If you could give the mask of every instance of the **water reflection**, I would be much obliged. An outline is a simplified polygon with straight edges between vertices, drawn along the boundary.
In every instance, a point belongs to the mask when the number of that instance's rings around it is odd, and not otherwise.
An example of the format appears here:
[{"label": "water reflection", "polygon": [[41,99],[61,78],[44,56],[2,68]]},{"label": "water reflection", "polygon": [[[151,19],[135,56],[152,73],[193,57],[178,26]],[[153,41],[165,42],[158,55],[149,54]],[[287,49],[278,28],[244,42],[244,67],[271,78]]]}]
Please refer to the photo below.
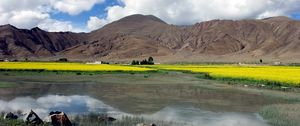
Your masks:
[{"label": "water reflection", "polygon": [[121,112],[115,109],[110,106],[105,104],[101,101],[88,96],[81,96],[77,95],[67,96],[52,95],[48,95],[48,96],[41,97],[36,99],[29,97],[19,97],[14,99],[10,101],[6,101],[0,100],[0,111],[5,112],[15,112],[20,111],[26,113],[28,113],[31,109],[35,111],[41,118],[46,119],[49,112],[52,111],[62,111],[69,114],[69,115],[86,114],[94,112],[97,113],[105,113],[117,115],[122,115],[126,114]]},{"label": "water reflection", "polygon": [[[33,109],[39,115],[44,119],[47,119],[47,116],[50,111],[57,110],[63,111],[71,115],[83,114],[92,113],[107,113],[116,116],[121,117],[122,115],[131,116],[135,116],[132,114],[128,114],[119,110],[118,109],[104,103],[100,100],[93,98],[89,96],[75,95],[68,96],[56,95],[48,95],[41,97],[37,98],[27,97],[19,97],[9,101],[0,100],[0,111],[14,111],[12,112],[20,111],[27,112]],[[149,119],[160,120],[184,123],[191,125],[212,126],[267,126],[264,121],[262,121],[258,115],[254,113],[246,113],[224,112],[216,112],[206,111],[192,107],[182,106],[171,106],[163,108],[159,111],[149,114],[143,114],[139,115]]]},{"label": "water reflection", "polygon": [[190,107],[166,107],[158,112],[151,115],[144,115],[145,117],[152,118],[155,120],[158,120],[173,121],[175,120],[180,123],[184,123],[188,122],[189,125],[197,125],[201,124],[201,126],[268,126],[261,118],[258,114],[254,113],[247,113],[227,112],[215,112],[207,111]]},{"label": "water reflection", "polygon": [[[212,89],[194,85],[176,85],[174,84],[170,85],[166,84],[162,85],[152,85],[148,84],[146,85],[124,84],[21,84],[13,88],[0,88],[0,99],[10,101],[16,98],[29,96],[37,99],[43,96],[58,94],[62,96],[69,96],[73,95],[90,96],[97,99],[101,99],[105,103],[124,112],[129,113],[141,114],[144,113],[153,113],[158,111],[167,106],[180,105],[189,105],[198,108],[211,111],[242,112],[257,112],[263,105],[273,104],[279,102],[274,98],[269,98],[259,94],[242,92],[240,91],[225,89]],[[76,101],[79,105],[84,103]]]}]

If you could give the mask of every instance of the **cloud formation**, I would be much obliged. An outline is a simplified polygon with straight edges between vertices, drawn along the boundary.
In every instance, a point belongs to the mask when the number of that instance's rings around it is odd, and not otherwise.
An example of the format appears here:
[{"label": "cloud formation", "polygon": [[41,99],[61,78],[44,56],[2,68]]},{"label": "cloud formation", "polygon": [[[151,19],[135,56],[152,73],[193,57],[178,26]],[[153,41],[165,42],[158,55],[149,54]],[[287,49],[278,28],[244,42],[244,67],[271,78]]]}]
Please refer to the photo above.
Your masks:
[{"label": "cloud formation", "polygon": [[215,0],[154,0],[119,0],[120,5],[111,6],[107,8],[107,17],[100,20],[106,20],[98,23],[106,23],[114,21],[126,16],[134,14],[143,14],[147,15],[151,14],[156,16],[171,24],[182,25],[188,25],[203,21],[215,19],[234,19],[232,20],[243,19],[264,18],[274,16],[289,16],[296,12],[300,12],[300,0],[284,0],[286,1],[278,0]]},{"label": "cloud formation", "polygon": [[[90,11],[97,4],[101,4],[107,2],[114,2],[106,0],[0,0],[0,25],[7,24],[11,24],[16,26],[19,28],[25,28],[29,29],[38,26],[45,30],[52,31],[82,31],[98,29],[106,24],[114,21],[129,15],[135,14],[154,15],[160,18],[170,24],[181,25],[190,25],[198,22],[216,19],[231,19],[235,20],[242,19],[257,19],[275,16],[288,16],[290,17],[294,14],[300,14],[300,0],[225,0],[149,0],[117,0],[119,4],[107,4],[105,13],[99,13],[91,16],[86,22],[85,28],[78,29],[74,26],[74,22],[57,19],[53,18],[51,14],[62,13],[74,16],[86,11]],[[102,15],[101,18],[98,16]]]},{"label": "cloud formation", "polygon": [[95,4],[99,3],[103,3],[105,1],[103,0],[51,0],[51,5],[56,9],[62,12],[68,13],[68,14],[72,15],[76,15],[82,12],[83,11],[87,11],[91,9]]},{"label": "cloud formation", "polygon": [[16,27],[25,28],[31,28],[36,26],[40,23],[44,21],[44,20],[49,18],[49,15],[45,13],[43,13],[36,11],[26,10],[28,11],[22,10],[20,11],[14,11],[7,13],[3,13],[4,17],[0,22],[9,22],[11,24],[15,25]]},{"label": "cloud formation", "polygon": [[104,25],[108,23],[107,20],[103,19],[99,19],[98,17],[93,16],[91,17],[90,17],[87,23],[87,26],[88,30],[92,31],[100,28]]},{"label": "cloud formation", "polygon": [[53,19],[48,18],[37,24],[37,28],[38,27],[44,30],[52,32],[61,31],[66,31],[81,32],[82,30],[75,29],[70,21],[61,21]]},{"label": "cloud formation", "polygon": [[37,26],[45,30],[50,31],[84,31],[84,29],[75,29],[71,21],[64,21],[51,18],[51,14],[59,12],[64,13],[71,15],[76,15],[82,12],[90,10],[96,4],[103,3],[105,0],[0,0],[0,25],[7,24],[11,24],[19,28],[24,28],[29,29]]}]

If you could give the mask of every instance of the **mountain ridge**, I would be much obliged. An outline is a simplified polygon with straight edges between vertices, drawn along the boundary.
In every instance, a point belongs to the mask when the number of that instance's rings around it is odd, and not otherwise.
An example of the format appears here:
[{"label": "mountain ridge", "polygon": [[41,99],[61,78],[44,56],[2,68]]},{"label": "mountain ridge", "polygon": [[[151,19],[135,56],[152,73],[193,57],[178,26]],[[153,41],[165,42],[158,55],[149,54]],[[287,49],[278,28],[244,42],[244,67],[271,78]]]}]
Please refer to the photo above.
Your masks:
[{"label": "mountain ridge", "polygon": [[13,59],[21,59],[28,58],[38,60],[52,60],[61,57],[66,57],[72,60],[88,61],[93,60],[128,61],[152,56],[160,62],[187,62],[216,61],[222,61],[226,62],[231,61],[241,62],[246,61],[254,61],[261,58],[272,61],[300,62],[300,22],[291,19],[287,17],[274,17],[258,20],[214,20],[197,23],[193,25],[182,27],[168,24],[160,19],[152,15],[142,15],[138,14],[129,16],[113,22],[97,30],[87,33],[57,32],[48,32],[39,28],[25,29],[19,29],[11,25],[4,25],[0,26],[0,59],[6,58]]}]

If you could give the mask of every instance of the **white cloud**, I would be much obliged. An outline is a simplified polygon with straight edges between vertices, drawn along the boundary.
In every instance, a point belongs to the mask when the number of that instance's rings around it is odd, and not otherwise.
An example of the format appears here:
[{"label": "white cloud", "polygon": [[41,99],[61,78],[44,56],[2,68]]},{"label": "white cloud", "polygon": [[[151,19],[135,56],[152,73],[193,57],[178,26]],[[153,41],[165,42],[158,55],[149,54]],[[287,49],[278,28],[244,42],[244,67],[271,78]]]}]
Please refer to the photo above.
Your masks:
[{"label": "white cloud", "polygon": [[0,8],[1,8],[0,10],[3,10],[7,12],[12,11],[29,10],[29,9],[32,10],[37,10],[48,5],[49,5],[49,0],[1,0],[0,3]]},{"label": "white cloud", "polygon": [[0,12],[0,24],[2,25],[3,24],[7,24],[8,20],[8,19],[10,16],[8,13],[4,13]]},{"label": "white cloud", "polygon": [[53,19],[52,19],[48,13],[39,12],[39,11],[24,10],[21,11],[14,11],[3,13],[0,14],[0,24],[11,24],[17,27],[17,28],[30,29],[34,27],[40,27],[41,29],[53,32],[62,31],[72,31],[76,32],[87,31],[83,29],[75,29],[70,21],[61,21]]},{"label": "white cloud", "polygon": [[85,28],[77,27],[73,27],[75,26],[71,23],[73,22],[67,21],[61,21],[52,19],[49,19],[45,20],[38,24],[38,27],[44,30],[51,32],[63,32],[67,31],[78,32],[76,33],[81,32],[87,32],[89,31]]},{"label": "white cloud", "polygon": [[119,19],[126,16],[134,14],[144,14],[146,15],[151,14],[156,16],[171,24],[183,25],[192,24],[198,22],[210,20],[215,19],[234,19],[257,18],[262,18],[272,16],[277,16],[281,15],[290,16],[291,12],[298,11],[299,13],[300,4],[300,0],[284,0],[286,1],[278,0],[215,0],[154,0],[118,0],[122,4],[113,6],[107,8],[107,17],[101,20],[106,20],[107,22],[111,22]]},{"label": "white cloud", "polygon": [[1,25],[6,24],[11,24],[17,26],[15,27],[24,28],[31,28],[37,26],[38,23],[50,17],[48,13],[40,9],[47,3],[47,0],[38,0],[40,1],[32,0],[1,0],[0,3],[0,23]]},{"label": "white cloud", "polygon": [[97,17],[91,16],[93,17],[90,17],[87,23],[87,28],[91,31],[98,29],[108,23],[107,20],[101,19],[100,19]]},{"label": "white cloud", "polygon": [[84,11],[87,11],[91,9],[95,4],[100,3],[102,3],[106,0],[51,0],[51,5],[56,9],[62,12],[68,13],[68,14],[72,15],[76,15]]},{"label": "white cloud", "polygon": [[49,15],[44,13],[32,11],[14,11],[10,13],[10,17],[8,18],[8,22],[15,25],[16,27],[23,28],[29,28],[37,26],[39,23],[48,18],[49,18]]},{"label": "white cloud", "polygon": [[24,28],[29,29],[37,26],[45,30],[52,31],[67,31],[80,32],[87,31],[87,28],[80,28],[74,27],[73,22],[53,19],[51,16],[51,13],[61,12],[70,14],[71,15],[75,15],[81,13],[81,12],[90,10],[94,5],[100,3],[102,3],[106,0],[0,0],[0,25],[11,24],[19,28]]},{"label": "white cloud", "polygon": [[40,28],[51,32],[66,31],[72,31],[73,27],[71,23],[72,22],[65,21],[61,21],[50,19],[48,19],[38,24],[39,29]]}]

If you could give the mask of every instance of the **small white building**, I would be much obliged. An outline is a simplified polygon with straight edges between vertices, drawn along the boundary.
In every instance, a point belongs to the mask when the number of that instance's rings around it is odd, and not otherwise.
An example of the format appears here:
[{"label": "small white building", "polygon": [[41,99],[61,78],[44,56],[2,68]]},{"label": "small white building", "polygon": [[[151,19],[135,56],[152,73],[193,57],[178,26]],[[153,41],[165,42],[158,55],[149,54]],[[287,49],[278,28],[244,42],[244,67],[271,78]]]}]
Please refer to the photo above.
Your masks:
[{"label": "small white building", "polygon": [[277,65],[282,65],[282,63],[280,62],[275,62],[272,64]]},{"label": "small white building", "polygon": [[97,61],[93,62],[88,62],[85,64],[103,64],[103,62],[101,61]]}]

